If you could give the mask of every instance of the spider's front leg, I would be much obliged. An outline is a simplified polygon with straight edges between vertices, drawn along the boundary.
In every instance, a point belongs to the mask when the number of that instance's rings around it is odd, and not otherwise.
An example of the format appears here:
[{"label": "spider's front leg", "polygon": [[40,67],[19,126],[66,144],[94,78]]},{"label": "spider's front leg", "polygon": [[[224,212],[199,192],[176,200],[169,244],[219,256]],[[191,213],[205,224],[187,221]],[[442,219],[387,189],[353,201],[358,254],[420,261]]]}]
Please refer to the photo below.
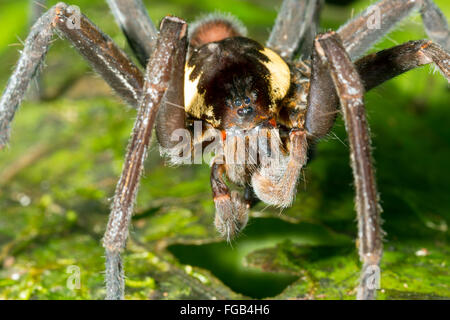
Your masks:
[{"label": "spider's front leg", "polygon": [[52,37],[55,32],[68,39],[83,57],[102,78],[116,91],[119,96],[132,106],[137,106],[144,80],[141,72],[132,62],[121,49],[117,47],[111,39],[97,28],[94,24],[74,7],[69,6],[63,3],[58,3],[41,16],[32,28],[27,38],[19,60],[3,94],[0,100],[0,149],[8,142],[10,125],[15,113],[23,98],[30,82],[38,71],[39,67],[42,63],[49,48]]},{"label": "spider's front leg", "polygon": [[337,93],[339,98],[349,139],[351,164],[353,171],[354,183],[356,190],[356,207],[358,218],[358,245],[360,258],[363,263],[363,267],[357,295],[357,299],[374,299],[377,287],[368,280],[374,280],[373,273],[379,271],[379,265],[382,254],[382,234],[380,213],[382,209],[379,205],[374,170],[372,162],[370,137],[363,99],[364,88],[357,71],[336,33],[330,32],[317,37],[314,48],[313,64],[327,64]]},{"label": "spider's front leg", "polygon": [[[186,38],[187,26],[183,20],[173,17],[167,17],[162,20],[157,46],[150,59],[147,66],[144,86],[137,117],[129,143],[122,173],[117,185],[107,229],[104,236],[103,243],[106,250],[106,299],[124,299],[124,276],[122,263],[120,255],[125,246],[131,217],[145,158],[146,158],[153,127],[162,99],[169,85],[175,79],[170,79],[172,74],[177,73],[183,75],[184,65],[184,59],[187,49],[187,42]],[[185,77],[179,75],[176,79],[182,83]]]}]

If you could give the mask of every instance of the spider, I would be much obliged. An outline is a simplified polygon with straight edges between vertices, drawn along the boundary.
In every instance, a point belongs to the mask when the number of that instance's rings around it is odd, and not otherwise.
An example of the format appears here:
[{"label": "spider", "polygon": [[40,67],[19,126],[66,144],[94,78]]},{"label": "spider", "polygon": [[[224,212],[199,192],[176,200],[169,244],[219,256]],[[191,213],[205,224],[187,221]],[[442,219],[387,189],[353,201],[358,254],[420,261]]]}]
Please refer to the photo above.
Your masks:
[{"label": "spider", "polygon": [[[404,72],[432,62],[450,82],[450,34],[445,17],[432,0],[381,0],[336,30],[317,34],[321,0],[284,0],[268,40],[264,45],[247,38],[245,28],[235,19],[225,15],[211,15],[191,24],[188,32],[187,25],[182,19],[169,16],[162,19],[159,32],[148,16],[141,1],[107,0],[109,5],[140,64],[146,68],[144,74],[115,43],[74,7],[60,2],[42,15],[32,28],[15,69],[0,100],[0,148],[7,144],[10,124],[30,82],[43,61],[54,33],[66,38],[127,104],[139,109],[129,144],[121,177],[118,182],[103,243],[106,251],[106,299],[122,299],[124,295],[124,273],[120,255],[125,247],[139,181],[154,125],[162,153],[175,163],[185,160],[184,152],[199,149],[205,150],[215,141],[221,148],[211,160],[211,185],[216,211],[215,223],[218,230],[228,240],[239,233],[247,223],[249,208],[258,200],[273,206],[288,207],[294,199],[299,176],[308,159],[308,150],[332,129],[339,106],[344,119],[349,141],[351,164],[356,192],[355,203],[358,220],[358,249],[362,267],[357,299],[374,299],[377,288],[373,286],[373,272],[378,269],[382,255],[383,232],[380,225],[380,207],[372,161],[370,135],[364,107],[364,92]],[[420,11],[425,29],[431,40],[412,41],[366,56],[362,55],[399,22],[416,10]],[[232,152],[240,142],[248,162],[236,163]],[[225,178],[244,188],[244,194],[228,189]],[[264,152],[249,157],[255,144],[249,142],[256,133],[256,143]],[[199,135],[194,135],[197,123],[202,125]],[[188,144],[178,145],[187,138]]]}]

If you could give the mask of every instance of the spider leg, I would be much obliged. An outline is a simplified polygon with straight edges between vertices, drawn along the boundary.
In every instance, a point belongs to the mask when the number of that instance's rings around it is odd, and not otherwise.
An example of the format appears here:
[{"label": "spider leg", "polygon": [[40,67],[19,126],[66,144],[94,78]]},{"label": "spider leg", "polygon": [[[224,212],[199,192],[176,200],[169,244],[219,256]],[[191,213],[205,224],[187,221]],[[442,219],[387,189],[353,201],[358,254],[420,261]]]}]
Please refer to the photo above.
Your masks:
[{"label": "spider leg", "polygon": [[413,11],[420,10],[425,30],[429,37],[435,42],[443,46],[445,50],[450,50],[450,33],[445,16],[435,4],[432,0],[381,0],[364,11],[359,15],[351,20],[343,26],[339,28],[337,32],[342,40],[344,46],[352,60],[361,56],[386,34],[400,21],[410,15]]},{"label": "spider leg", "polygon": [[[445,46],[443,50],[438,44],[427,41],[410,42],[360,59],[356,62],[357,69],[364,84],[366,91],[401,73],[424,64],[434,62],[448,79],[448,53],[444,51],[449,45],[450,37],[448,28],[444,16],[431,0],[416,1],[400,0],[381,1],[352,20],[338,30],[338,34],[342,38],[344,46],[351,57],[354,58],[364,53],[374,43],[389,31],[392,26],[417,8],[421,8],[422,17],[428,34],[437,41]],[[310,140],[316,140],[327,134],[334,123],[338,99],[328,69],[326,61],[319,59],[316,52],[312,52],[312,69],[309,98],[305,124]],[[371,20],[377,11],[380,15],[380,27],[371,24],[375,23]]]},{"label": "spider leg", "polygon": [[[145,158],[146,158],[153,127],[161,102],[170,82],[171,70],[180,68],[176,64],[181,62],[173,57],[186,55],[187,41],[186,37],[187,27],[185,22],[175,17],[166,17],[162,21],[157,45],[147,65],[143,94],[140,104],[137,117],[129,143],[122,173],[117,185],[107,228],[103,240],[103,245],[106,251],[106,299],[124,299],[124,278],[123,267],[120,255],[125,246],[131,217]],[[182,75],[178,81],[184,81]]]},{"label": "spider leg", "polygon": [[310,141],[315,142],[330,132],[330,130],[334,123],[336,118],[338,103],[339,100],[334,87],[333,81],[330,75],[326,61],[320,58],[317,50],[313,50],[312,55],[310,86],[308,98],[308,103],[305,121],[305,127]]},{"label": "spider leg", "polygon": [[356,61],[355,64],[366,91],[367,91],[396,76],[402,73],[426,64],[434,63],[450,83],[450,54],[437,44],[429,40],[419,40],[417,41],[410,41],[401,45],[366,56]]},{"label": "spider leg", "polygon": [[380,213],[382,209],[379,205],[374,170],[372,163],[370,135],[363,100],[364,88],[357,71],[339,38],[335,32],[329,32],[317,37],[315,48],[320,59],[327,61],[334,85],[338,94],[349,139],[351,165],[353,170],[354,182],[356,190],[356,208],[358,216],[358,245],[360,258],[363,263],[363,267],[357,295],[357,299],[375,299],[376,287],[370,282],[373,272],[379,270],[379,265],[382,253],[382,234]]},{"label": "spider leg", "polygon": [[247,225],[248,215],[248,210],[250,206],[249,199],[243,199],[237,191],[232,191],[231,193],[223,178],[223,177],[226,172],[226,168],[225,164],[220,163],[216,160],[220,157],[217,157],[213,159],[211,167],[211,187],[213,194],[214,204],[216,208],[216,217],[214,222],[217,230],[228,242],[242,230]]},{"label": "spider leg", "polygon": [[122,50],[118,48],[108,36],[103,33],[91,22],[75,8],[62,3],[58,3],[44,14],[33,26],[26,40],[25,45],[14,71],[0,100],[0,149],[8,142],[10,124],[18,108],[31,81],[36,74],[45,57],[49,47],[52,36],[56,32],[70,41],[77,50],[117,93],[120,97],[133,106],[137,107],[144,81],[142,73],[131,61]]},{"label": "spider leg", "polygon": [[[35,23],[44,13],[46,9],[45,4],[46,6],[46,0],[39,0],[39,2],[35,0],[31,0],[29,4],[31,13],[30,11],[29,27],[31,28]],[[34,101],[41,101],[44,97],[44,91],[43,82],[40,74],[36,74],[34,84],[31,89],[28,93],[27,98]]]},{"label": "spider leg", "polygon": [[141,0],[106,0],[117,22],[123,31],[131,48],[138,59],[141,65],[145,67],[150,56],[156,44],[158,32],[148,14]]},{"label": "spider leg", "polygon": [[[182,135],[186,142],[190,142],[192,147],[192,138],[189,132],[185,128],[184,90],[184,79],[179,79],[184,72],[186,57],[185,51],[179,50],[174,58],[176,61],[175,66],[172,71],[170,83],[164,97],[159,111],[158,112],[155,127],[156,134],[162,153],[170,157],[171,159],[176,159],[179,155],[174,147],[180,142],[172,140],[172,134],[178,129],[184,129],[179,133]],[[172,160],[173,164],[177,161]]]},{"label": "spider leg", "polygon": [[266,45],[274,50],[287,60],[292,60],[297,53],[304,58],[309,58],[312,48],[314,38],[318,28],[321,0],[284,0]]},{"label": "spider leg", "polygon": [[282,154],[277,155],[273,160],[264,160],[265,164],[262,164],[260,168],[252,175],[252,183],[253,189],[258,198],[268,204],[283,208],[289,207],[294,200],[297,188],[297,184],[302,168],[307,163],[307,135],[305,130],[296,128],[291,130],[289,137],[289,156],[287,157]]}]

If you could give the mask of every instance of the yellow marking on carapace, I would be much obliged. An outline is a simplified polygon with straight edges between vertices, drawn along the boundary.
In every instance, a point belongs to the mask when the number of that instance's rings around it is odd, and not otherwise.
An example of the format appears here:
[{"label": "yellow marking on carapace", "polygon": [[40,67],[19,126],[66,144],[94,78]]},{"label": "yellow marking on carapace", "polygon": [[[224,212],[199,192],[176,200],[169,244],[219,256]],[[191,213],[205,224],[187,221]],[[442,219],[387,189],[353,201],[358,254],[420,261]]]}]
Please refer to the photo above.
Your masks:
[{"label": "yellow marking on carapace", "polygon": [[[260,52],[265,55],[269,60],[268,62],[261,61],[270,72],[270,76],[269,80],[271,87],[271,96],[274,102],[281,99],[285,97],[289,89],[291,80],[290,70],[288,66],[284,60],[275,52],[268,48],[263,48],[265,49]],[[276,112],[278,107],[275,104],[271,106],[271,111]]]},{"label": "yellow marking on carapace", "polygon": [[185,112],[193,116],[193,117],[201,119],[207,116],[207,121],[211,123],[215,128],[220,124],[220,120],[216,120],[213,110],[213,106],[205,106],[204,94],[199,94],[198,89],[198,85],[202,74],[200,73],[198,77],[193,80],[190,80],[190,76],[193,70],[194,70],[194,66],[190,67],[186,63],[185,67],[184,90],[184,98]]}]

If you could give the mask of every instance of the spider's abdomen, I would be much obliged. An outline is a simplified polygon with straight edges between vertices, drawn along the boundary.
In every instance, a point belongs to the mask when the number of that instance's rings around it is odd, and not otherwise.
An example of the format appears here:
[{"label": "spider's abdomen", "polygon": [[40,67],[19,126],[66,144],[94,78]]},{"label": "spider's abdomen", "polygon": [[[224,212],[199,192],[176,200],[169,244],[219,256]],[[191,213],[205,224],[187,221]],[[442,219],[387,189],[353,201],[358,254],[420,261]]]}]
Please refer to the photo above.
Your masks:
[{"label": "spider's abdomen", "polygon": [[197,48],[207,43],[212,42],[219,41],[227,38],[239,36],[246,36],[247,31],[244,25],[236,18],[230,14],[218,13],[213,13],[205,16],[190,24],[189,29],[189,45],[193,48]]},{"label": "spider's abdomen", "polygon": [[253,127],[259,122],[275,117],[279,113],[280,102],[286,95],[291,85],[291,75],[289,66],[278,54],[254,41],[244,37],[232,37],[219,41],[207,43],[199,48],[193,50],[186,64],[185,73],[185,111],[194,118],[205,120],[217,128],[225,128],[235,126],[245,129]]}]

